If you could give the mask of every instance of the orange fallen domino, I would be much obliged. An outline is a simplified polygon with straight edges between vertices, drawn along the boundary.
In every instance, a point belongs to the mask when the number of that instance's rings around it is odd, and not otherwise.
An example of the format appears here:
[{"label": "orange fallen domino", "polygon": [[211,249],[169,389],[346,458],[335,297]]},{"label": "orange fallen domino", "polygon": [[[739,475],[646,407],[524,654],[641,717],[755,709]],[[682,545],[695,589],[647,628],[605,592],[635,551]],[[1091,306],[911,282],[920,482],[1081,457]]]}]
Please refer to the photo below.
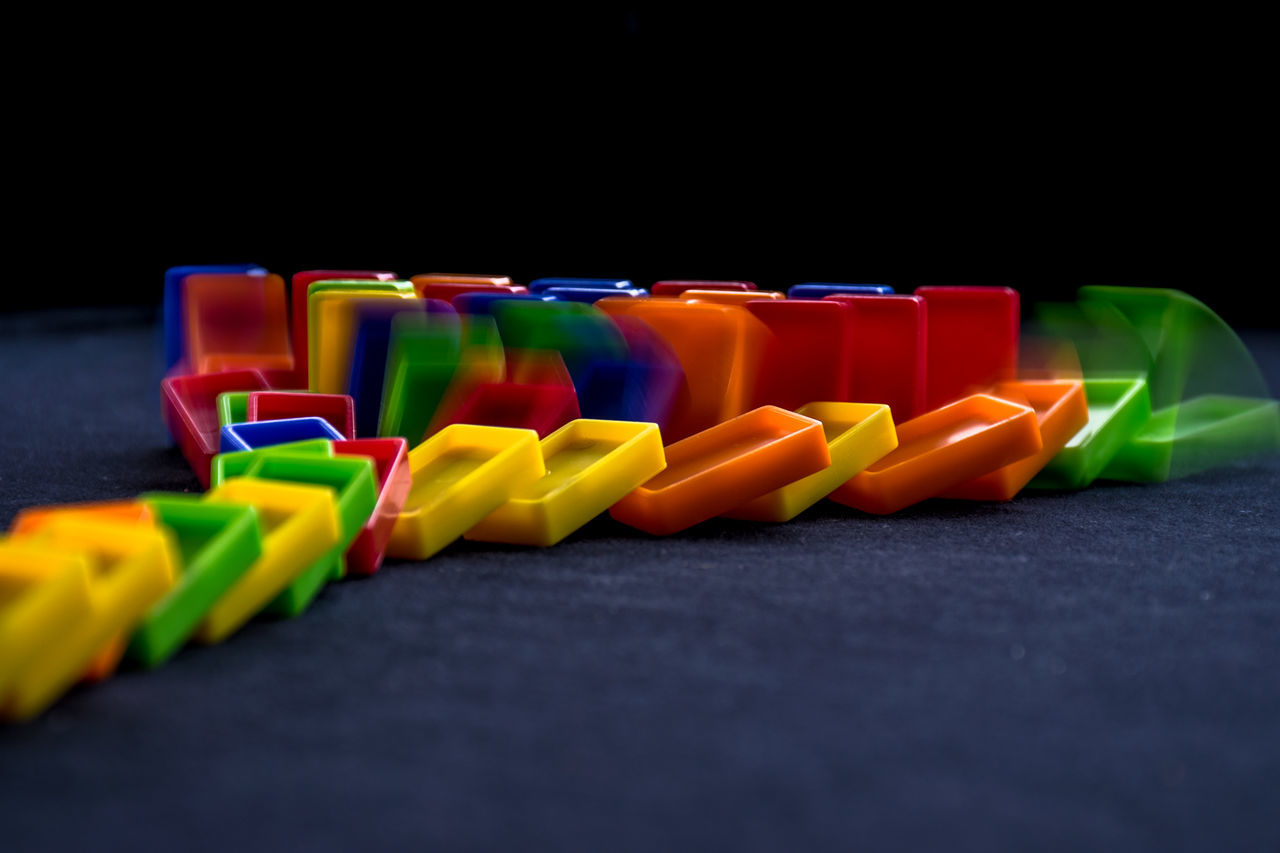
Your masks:
[{"label": "orange fallen domino", "polygon": [[897,426],[898,447],[829,495],[833,500],[868,513],[890,514],[1039,452],[1043,447],[1034,409],[984,394],[968,396]]},{"label": "orange fallen domino", "polygon": [[667,468],[610,508],[612,518],[657,536],[675,533],[726,512],[781,487],[826,468],[832,463],[822,422],[775,406],[762,406],[679,441],[665,448]]}]

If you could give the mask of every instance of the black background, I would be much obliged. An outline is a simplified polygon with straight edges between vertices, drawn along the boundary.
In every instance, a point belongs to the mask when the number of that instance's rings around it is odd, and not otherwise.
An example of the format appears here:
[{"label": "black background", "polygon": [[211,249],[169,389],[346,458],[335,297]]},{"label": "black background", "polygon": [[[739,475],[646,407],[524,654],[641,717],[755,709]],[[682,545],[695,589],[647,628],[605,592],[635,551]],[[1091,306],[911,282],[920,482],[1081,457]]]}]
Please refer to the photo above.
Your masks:
[{"label": "black background", "polygon": [[837,16],[695,13],[606,5],[593,12],[509,11],[480,6],[406,21],[347,16],[271,21],[198,8],[165,20],[161,38],[85,39],[61,45],[62,64],[42,63],[44,88],[22,88],[16,100],[31,111],[18,137],[32,158],[15,162],[16,272],[53,286],[11,288],[5,308],[156,302],[162,269],[175,264],[253,261],[284,275],[306,268],[374,267],[400,272],[499,272],[523,280],[543,275],[618,275],[646,284],[660,278],[743,278],[778,289],[802,280],[885,281],[904,291],[921,284],[980,283],[1016,286],[1025,300],[1066,299],[1083,283],[1178,287],[1200,297],[1235,325],[1275,325],[1255,304],[1267,291],[1261,206],[1267,198],[1248,22],[1087,9],[1007,16],[952,13],[898,21],[882,8],[857,6]]}]

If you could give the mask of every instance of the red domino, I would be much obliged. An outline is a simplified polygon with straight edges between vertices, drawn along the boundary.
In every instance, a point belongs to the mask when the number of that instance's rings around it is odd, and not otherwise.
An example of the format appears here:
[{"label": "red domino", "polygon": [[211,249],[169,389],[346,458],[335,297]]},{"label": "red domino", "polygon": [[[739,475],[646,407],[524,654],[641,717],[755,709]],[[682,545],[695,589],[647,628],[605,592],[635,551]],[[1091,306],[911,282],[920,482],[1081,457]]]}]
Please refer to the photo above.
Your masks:
[{"label": "red domino", "polygon": [[791,411],[811,402],[838,402],[847,400],[848,376],[852,359],[851,313],[842,302],[818,300],[761,300],[746,303],[744,307],[767,327],[769,334],[757,376],[751,408],[772,404]]},{"label": "red domino", "polygon": [[165,377],[162,381],[162,416],[170,434],[174,438],[204,489],[209,487],[211,458],[219,451],[220,427],[216,403],[217,395],[224,392],[267,390],[268,383],[259,370],[240,370],[215,373]]},{"label": "red domino", "polygon": [[395,273],[386,271],[321,269],[295,273],[291,279],[291,297],[292,341],[294,357],[294,378],[289,387],[306,388],[308,373],[307,291],[310,284],[317,281],[348,280],[394,281],[398,278]]},{"label": "red domino", "polygon": [[846,393],[842,400],[889,405],[894,423],[901,423],[926,412],[926,341],[927,317],[925,300],[919,296],[838,294],[824,297],[824,301],[834,301],[845,305],[851,316],[851,365]]},{"label": "red domino", "polygon": [[758,288],[754,282],[740,281],[669,280],[655,282],[650,291],[652,296],[678,296],[686,290],[753,291]]},{"label": "red domino", "polygon": [[540,385],[503,382],[479,384],[452,414],[447,423],[469,424],[531,429],[537,432],[540,439],[572,420],[581,417],[576,394],[573,385]]},{"label": "red domino", "polygon": [[357,535],[347,553],[348,573],[356,575],[374,574],[381,565],[392,530],[411,488],[412,478],[408,460],[408,444],[405,439],[396,437],[334,441],[333,446],[335,454],[364,456],[373,460],[378,480],[378,498],[374,510],[361,533]]},{"label": "red domino", "polygon": [[247,404],[247,419],[251,422],[313,416],[323,418],[349,440],[355,439],[355,420],[353,399],[350,395],[279,391],[250,392]]},{"label": "red domino", "polygon": [[928,408],[934,409],[996,383],[1017,379],[1019,335],[1019,297],[1015,290],[1003,287],[966,287],[919,287],[915,292],[927,304],[927,380],[926,401]]}]

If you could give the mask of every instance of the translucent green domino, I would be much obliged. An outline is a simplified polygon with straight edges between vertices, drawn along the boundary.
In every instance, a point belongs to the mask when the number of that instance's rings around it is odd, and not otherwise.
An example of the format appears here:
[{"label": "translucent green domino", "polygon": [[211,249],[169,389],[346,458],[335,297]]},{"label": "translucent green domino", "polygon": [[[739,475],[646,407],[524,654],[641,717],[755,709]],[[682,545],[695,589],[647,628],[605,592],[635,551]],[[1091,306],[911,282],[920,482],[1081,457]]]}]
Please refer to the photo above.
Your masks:
[{"label": "translucent green domino", "polygon": [[1088,422],[1027,486],[1033,488],[1066,489],[1083,488],[1098,478],[1123,446],[1144,427],[1150,417],[1151,407],[1146,380],[1140,377],[1122,378],[1096,378],[1083,380],[1089,415]]},{"label": "translucent green domino", "polygon": [[429,425],[459,366],[462,349],[460,325],[456,317],[426,314],[400,314],[392,320],[378,430],[379,437],[401,436],[407,439],[411,447],[422,441]]},{"label": "translucent green domino", "polygon": [[1253,455],[1280,449],[1280,407],[1275,400],[1219,395],[1204,395],[1155,412],[1145,426],[1124,445],[1101,473],[1102,478],[1142,482],[1161,482],[1211,469]]}]

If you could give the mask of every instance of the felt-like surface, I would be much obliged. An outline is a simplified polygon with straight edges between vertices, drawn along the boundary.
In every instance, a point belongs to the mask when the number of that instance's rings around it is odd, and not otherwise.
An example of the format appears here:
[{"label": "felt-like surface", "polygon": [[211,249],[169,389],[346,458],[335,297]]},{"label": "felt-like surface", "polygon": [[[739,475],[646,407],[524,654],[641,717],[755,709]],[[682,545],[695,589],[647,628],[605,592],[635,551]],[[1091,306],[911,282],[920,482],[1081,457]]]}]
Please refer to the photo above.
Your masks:
[{"label": "felt-like surface", "polygon": [[[397,845],[407,849],[769,850],[786,849],[1278,849],[1280,835],[1280,463],[1271,458],[1152,487],[1103,483],[1076,494],[1024,494],[1005,506],[934,502],[882,519],[826,504],[783,526],[718,521],[656,540],[604,518],[546,551],[460,542],[423,565],[390,561],[374,578],[331,584],[299,619],[254,623],[221,646],[187,649],[154,673],[122,672],[104,684],[75,690],[34,723],[0,729],[0,845],[5,849],[351,850]],[[198,486],[160,426],[156,335],[149,316],[125,311],[0,317],[0,524],[25,506]],[[1274,391],[1280,384],[1280,335],[1248,336]]]}]

